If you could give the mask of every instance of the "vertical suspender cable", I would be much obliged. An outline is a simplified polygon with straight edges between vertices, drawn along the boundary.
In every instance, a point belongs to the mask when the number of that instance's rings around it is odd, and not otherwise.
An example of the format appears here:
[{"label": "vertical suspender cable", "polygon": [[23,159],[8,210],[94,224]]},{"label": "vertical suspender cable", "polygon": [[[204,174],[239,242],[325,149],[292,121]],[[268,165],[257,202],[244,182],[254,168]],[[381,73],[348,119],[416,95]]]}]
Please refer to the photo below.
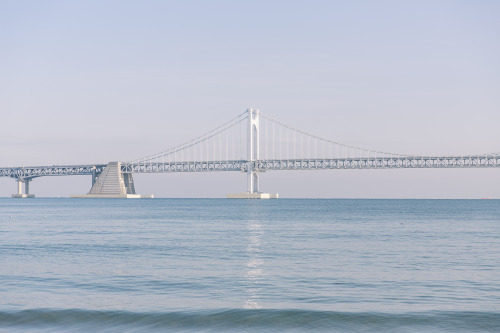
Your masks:
[{"label": "vertical suspender cable", "polygon": [[293,154],[292,158],[296,158],[296,133],[297,132],[293,131]]},{"label": "vertical suspender cable", "polygon": [[276,141],[275,136],[275,124],[276,123],[272,122],[272,158],[273,160],[276,159],[275,150]]},{"label": "vertical suspender cable", "polygon": [[281,153],[282,149],[282,140],[281,142],[282,134],[282,126],[279,126],[279,143],[280,141],[279,150],[279,154],[280,158],[279,158],[281,161],[282,157]]}]

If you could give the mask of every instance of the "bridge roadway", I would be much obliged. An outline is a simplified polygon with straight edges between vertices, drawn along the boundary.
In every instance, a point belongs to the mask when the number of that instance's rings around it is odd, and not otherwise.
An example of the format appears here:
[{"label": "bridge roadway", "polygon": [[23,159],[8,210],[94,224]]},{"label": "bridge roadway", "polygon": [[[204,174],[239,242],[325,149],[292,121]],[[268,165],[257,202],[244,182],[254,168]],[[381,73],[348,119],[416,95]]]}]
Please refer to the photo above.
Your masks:
[{"label": "bridge roadway", "polygon": [[419,156],[397,157],[366,158],[302,159],[260,160],[250,162],[246,160],[193,162],[139,163],[141,164],[122,164],[122,171],[129,173],[159,173],[184,172],[240,171],[248,172],[249,163],[253,163],[255,169],[259,171],[282,170],[310,170],[333,169],[380,169],[403,168],[489,168],[500,167],[500,155],[477,155],[475,156],[462,156],[458,157],[448,156]]},{"label": "bridge roadway", "polygon": [[[334,169],[382,169],[405,168],[491,168],[500,167],[500,155],[475,155],[473,156],[424,156],[361,158],[338,158],[330,159],[326,158],[302,159],[260,160],[250,162],[246,160],[210,161],[171,162],[157,163],[144,163],[136,164],[122,163],[121,170],[126,173],[160,173],[187,172],[248,171],[249,163],[253,163],[255,169],[259,171],[282,170],[311,170]],[[86,165],[60,165],[25,167],[14,167],[0,168],[0,177],[8,177],[23,181],[45,176],[99,175],[107,164],[88,164]]]},{"label": "bridge roadway", "polygon": [[106,165],[107,164],[91,164],[87,165],[59,165],[45,166],[23,167],[14,167],[0,168],[0,177],[8,177],[23,181],[44,176],[59,176],[82,175],[93,175],[100,174]]}]

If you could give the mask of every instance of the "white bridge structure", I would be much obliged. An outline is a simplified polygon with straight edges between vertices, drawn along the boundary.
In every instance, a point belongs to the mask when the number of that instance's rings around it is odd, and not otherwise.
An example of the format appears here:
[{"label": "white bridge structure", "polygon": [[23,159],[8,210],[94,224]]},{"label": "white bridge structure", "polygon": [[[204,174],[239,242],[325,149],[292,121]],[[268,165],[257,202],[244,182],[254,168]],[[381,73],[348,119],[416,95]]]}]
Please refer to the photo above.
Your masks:
[{"label": "white bridge structure", "polygon": [[[111,198],[121,197],[126,198],[153,197],[136,195],[133,177],[134,173],[210,172],[234,171],[246,173],[247,177],[247,191],[242,193],[228,194],[227,198],[277,198],[279,194],[259,192],[259,173],[275,170],[371,169],[406,168],[495,168],[500,167],[500,153],[459,156],[417,156],[370,150],[319,137],[287,125],[262,113],[258,110],[250,109],[211,131],[182,144],[156,154],[125,162],[111,162],[107,164],[64,165],[0,168],[0,176],[14,178],[18,183],[18,191],[12,197],[34,197],[29,192],[29,182],[38,177],[49,176],[92,175],[92,188],[88,194],[73,196],[78,197]],[[22,183],[26,189],[22,193]]]}]

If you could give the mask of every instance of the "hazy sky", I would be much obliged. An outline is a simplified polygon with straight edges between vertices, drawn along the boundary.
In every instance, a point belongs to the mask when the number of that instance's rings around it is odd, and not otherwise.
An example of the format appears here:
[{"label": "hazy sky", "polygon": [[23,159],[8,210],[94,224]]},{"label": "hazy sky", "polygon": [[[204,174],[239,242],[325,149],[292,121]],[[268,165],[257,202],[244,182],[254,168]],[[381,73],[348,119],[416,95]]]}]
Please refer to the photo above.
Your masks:
[{"label": "hazy sky", "polygon": [[[414,154],[468,154],[500,152],[500,1],[89,1],[0,1],[0,166],[94,163],[125,161],[164,150],[205,132],[241,113],[250,106],[284,122],[320,136],[371,149]],[[261,177],[261,190],[280,193],[282,197],[354,197],[455,198],[500,197],[500,169],[479,170],[365,170],[269,172]],[[182,174],[135,175],[138,193],[169,197],[223,197],[226,193],[246,190],[246,176],[238,173]],[[90,176],[73,177],[42,177],[31,182],[31,191],[40,197],[89,192]],[[0,177],[0,196],[9,196],[17,187],[13,180]]]}]

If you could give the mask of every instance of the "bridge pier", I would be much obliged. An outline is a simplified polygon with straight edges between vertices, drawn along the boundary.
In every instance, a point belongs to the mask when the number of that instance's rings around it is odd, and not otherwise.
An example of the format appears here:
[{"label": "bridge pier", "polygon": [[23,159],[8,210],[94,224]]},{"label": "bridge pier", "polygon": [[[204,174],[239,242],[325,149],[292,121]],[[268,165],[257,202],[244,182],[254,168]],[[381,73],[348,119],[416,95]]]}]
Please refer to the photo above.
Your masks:
[{"label": "bridge pier", "polygon": [[[24,181],[20,179],[17,180],[18,184],[18,189],[17,194],[12,194],[12,197],[15,198],[34,198],[35,196],[34,194],[30,194],[29,191],[29,181],[30,183],[31,179],[25,179]],[[22,190],[22,186],[23,182],[25,185],[25,192],[23,195]]]},{"label": "bridge pier", "polygon": [[96,168],[94,165],[92,168],[92,187],[93,187],[95,183],[97,178]]},{"label": "bridge pier", "polygon": [[132,173],[126,173],[121,171],[121,162],[110,162],[98,176],[94,168],[92,172],[92,188],[88,194],[78,195],[71,195],[72,198],[153,198],[153,195],[140,195],[135,193],[135,188],[133,180]]}]

